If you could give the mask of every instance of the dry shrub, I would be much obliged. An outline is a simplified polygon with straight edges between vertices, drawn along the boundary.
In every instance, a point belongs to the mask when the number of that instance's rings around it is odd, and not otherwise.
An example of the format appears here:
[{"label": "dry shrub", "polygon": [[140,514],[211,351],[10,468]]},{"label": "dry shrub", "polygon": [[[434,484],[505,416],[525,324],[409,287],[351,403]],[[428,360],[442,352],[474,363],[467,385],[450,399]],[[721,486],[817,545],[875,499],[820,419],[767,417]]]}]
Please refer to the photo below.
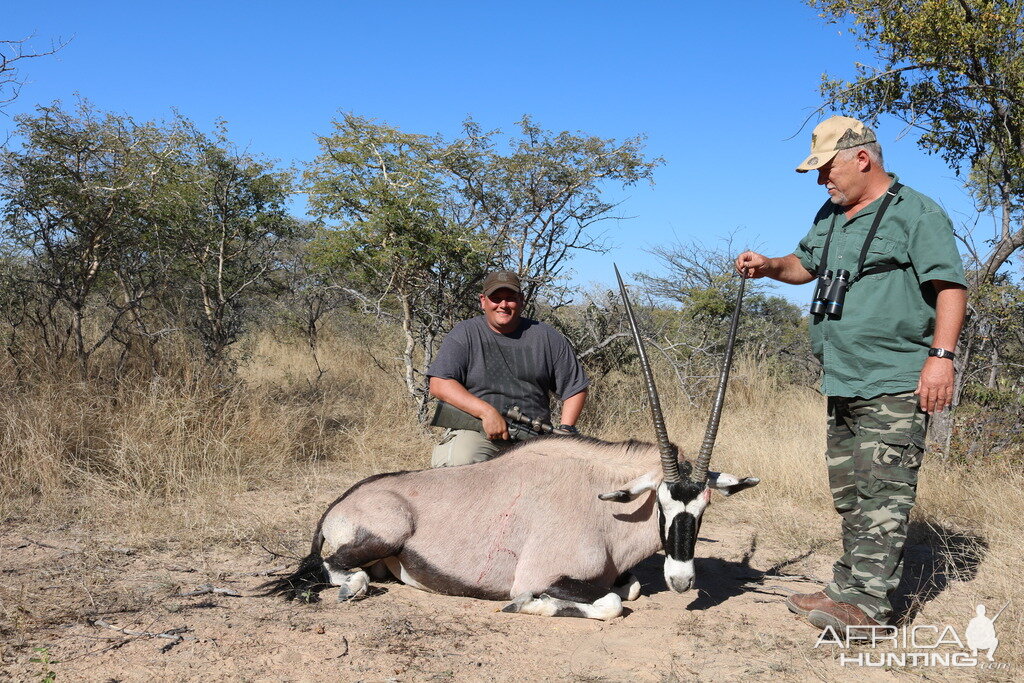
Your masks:
[{"label": "dry shrub", "polygon": [[[825,434],[824,427],[825,401],[815,390],[784,384],[778,375],[748,357],[738,357],[732,369],[724,409],[713,454],[712,469],[736,474],[762,477],[771,487],[762,486],[744,493],[744,497],[755,499],[758,504],[774,502],[776,511],[785,511],[790,505],[822,511],[831,509],[824,466]],[[641,379],[612,372],[601,385],[590,389],[599,401],[589,401],[583,420],[584,431],[596,421],[600,427],[590,432],[607,439],[639,438],[654,441],[654,435],[645,391]],[[654,359],[655,375],[670,437],[688,458],[696,457],[706,432],[710,405],[691,405],[681,391],[670,370]],[[711,386],[717,386],[718,376],[706,379]]]},{"label": "dry shrub", "polygon": [[254,338],[236,376],[201,368],[168,379],[67,381],[70,372],[38,372],[18,382],[8,375],[6,397],[0,416],[0,514],[51,509],[84,500],[172,500],[236,491],[263,484],[306,462],[329,459],[360,474],[423,464],[429,441],[412,414],[411,403],[398,380],[379,367],[367,349],[349,340],[336,339],[320,348],[321,373],[304,346],[260,336]]},{"label": "dry shrub", "polygon": [[250,360],[239,373],[252,386],[275,395],[278,399],[301,403],[313,401],[320,406],[312,427],[318,435],[334,434],[323,456],[342,463],[361,476],[387,470],[421,468],[428,462],[432,436],[419,425],[415,413],[415,405],[400,378],[397,360],[387,350],[397,348],[393,331],[375,328],[371,347],[365,340],[347,335],[336,335],[319,344],[317,355],[319,368],[310,351],[294,341],[263,335],[257,338]]},{"label": "dry shrub", "polygon": [[944,589],[932,606],[928,604],[922,612],[924,623],[950,623],[962,628],[972,618],[979,603],[986,604],[990,618],[1008,602],[1013,601],[995,624],[1000,642],[997,661],[1024,664],[1024,568],[1021,564],[1020,530],[1024,524],[1024,471],[1005,459],[993,458],[971,464],[933,459],[924,463],[915,517],[922,529],[920,541],[937,550],[936,588]]}]

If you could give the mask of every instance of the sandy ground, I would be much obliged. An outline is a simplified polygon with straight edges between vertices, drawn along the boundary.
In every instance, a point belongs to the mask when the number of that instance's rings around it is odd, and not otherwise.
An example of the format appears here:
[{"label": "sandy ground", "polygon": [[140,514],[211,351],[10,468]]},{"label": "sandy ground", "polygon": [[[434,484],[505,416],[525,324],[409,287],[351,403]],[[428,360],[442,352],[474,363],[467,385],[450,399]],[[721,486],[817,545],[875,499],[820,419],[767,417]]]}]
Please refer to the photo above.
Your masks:
[{"label": "sandy ground", "polygon": [[[720,499],[706,515],[698,548],[697,589],[681,595],[667,590],[661,572],[663,557],[657,554],[636,568],[644,590],[623,616],[607,622],[570,618],[557,619],[501,613],[501,603],[434,595],[395,583],[381,584],[365,599],[340,605],[328,590],[319,604],[301,605],[251,595],[257,585],[293,561],[272,555],[254,542],[179,543],[166,539],[124,547],[115,535],[72,525],[60,530],[11,520],[0,526],[0,591],[3,645],[0,649],[0,679],[127,681],[153,680],[408,681],[447,680],[592,680],[631,681],[723,680],[888,680],[916,674],[839,666],[836,645],[814,648],[819,632],[786,610],[782,600],[791,592],[810,592],[821,587],[811,579],[827,577],[831,560],[830,549],[797,553],[761,540],[734,519],[739,509]],[[329,481],[312,501],[297,491],[252,491],[240,504],[260,516],[292,519],[277,532],[297,552],[304,551],[315,520],[335,488]],[[219,591],[189,595],[206,587]]]}]

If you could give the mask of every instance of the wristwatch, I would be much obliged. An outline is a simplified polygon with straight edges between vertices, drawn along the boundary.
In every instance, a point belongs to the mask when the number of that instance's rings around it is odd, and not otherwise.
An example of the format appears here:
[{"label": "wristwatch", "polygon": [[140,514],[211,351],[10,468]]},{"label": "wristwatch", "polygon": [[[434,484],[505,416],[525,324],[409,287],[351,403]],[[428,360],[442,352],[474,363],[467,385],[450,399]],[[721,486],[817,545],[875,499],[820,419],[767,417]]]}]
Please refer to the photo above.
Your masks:
[{"label": "wristwatch", "polygon": [[933,347],[929,349],[928,356],[932,357],[944,358],[952,360],[955,359],[955,353],[946,349]]}]

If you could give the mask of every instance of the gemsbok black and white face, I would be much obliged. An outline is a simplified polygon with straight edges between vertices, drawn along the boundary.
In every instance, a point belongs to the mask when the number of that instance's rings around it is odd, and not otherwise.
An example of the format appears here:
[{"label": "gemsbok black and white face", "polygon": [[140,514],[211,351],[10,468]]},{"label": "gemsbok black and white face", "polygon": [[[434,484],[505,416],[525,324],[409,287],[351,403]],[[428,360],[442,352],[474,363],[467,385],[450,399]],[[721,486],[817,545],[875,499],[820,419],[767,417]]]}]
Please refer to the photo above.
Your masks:
[{"label": "gemsbok black and white face", "polygon": [[696,543],[703,514],[710,502],[711,489],[689,481],[676,482],[664,482],[657,488],[657,497],[660,514],[659,524],[662,543],[666,556],[664,570],[666,584],[675,592],[684,592],[692,588],[695,578],[694,556]]},{"label": "gemsbok black and white face", "polygon": [[693,587],[695,577],[694,556],[703,514],[709,506],[713,489],[729,495],[758,484],[760,479],[750,477],[741,479],[729,474],[710,472],[706,485],[701,485],[687,479],[677,482],[663,482],[658,486],[657,495],[661,539],[666,556],[664,574],[667,585],[676,592],[685,592]]},{"label": "gemsbok black and white face", "polygon": [[761,480],[753,477],[739,478],[728,473],[707,472],[706,481],[699,482],[692,480],[692,463],[675,461],[677,468],[660,473],[650,473],[631,482],[626,488],[599,495],[600,500],[616,502],[630,502],[651,491],[656,492],[660,537],[666,557],[664,568],[666,584],[675,592],[685,592],[693,587],[696,573],[694,565],[695,549],[703,515],[710,504],[712,490],[728,496],[758,484]]}]

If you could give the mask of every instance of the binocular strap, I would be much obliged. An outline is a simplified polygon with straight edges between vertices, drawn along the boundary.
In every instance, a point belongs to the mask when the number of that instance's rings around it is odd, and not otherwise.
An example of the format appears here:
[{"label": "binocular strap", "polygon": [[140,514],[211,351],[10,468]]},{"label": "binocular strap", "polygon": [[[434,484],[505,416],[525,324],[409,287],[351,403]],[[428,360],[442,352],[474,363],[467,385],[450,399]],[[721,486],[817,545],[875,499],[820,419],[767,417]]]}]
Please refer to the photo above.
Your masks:
[{"label": "binocular strap", "polygon": [[[876,234],[881,221],[890,203],[904,185],[897,181],[887,190],[866,237],[859,256],[856,274],[850,280],[850,285],[867,275],[881,273],[904,268],[906,266],[896,265],[883,265],[873,267],[865,271],[863,268],[870,245]],[[839,211],[837,210],[833,214],[830,226],[823,248],[817,274],[820,279],[826,273],[829,247]]]}]

